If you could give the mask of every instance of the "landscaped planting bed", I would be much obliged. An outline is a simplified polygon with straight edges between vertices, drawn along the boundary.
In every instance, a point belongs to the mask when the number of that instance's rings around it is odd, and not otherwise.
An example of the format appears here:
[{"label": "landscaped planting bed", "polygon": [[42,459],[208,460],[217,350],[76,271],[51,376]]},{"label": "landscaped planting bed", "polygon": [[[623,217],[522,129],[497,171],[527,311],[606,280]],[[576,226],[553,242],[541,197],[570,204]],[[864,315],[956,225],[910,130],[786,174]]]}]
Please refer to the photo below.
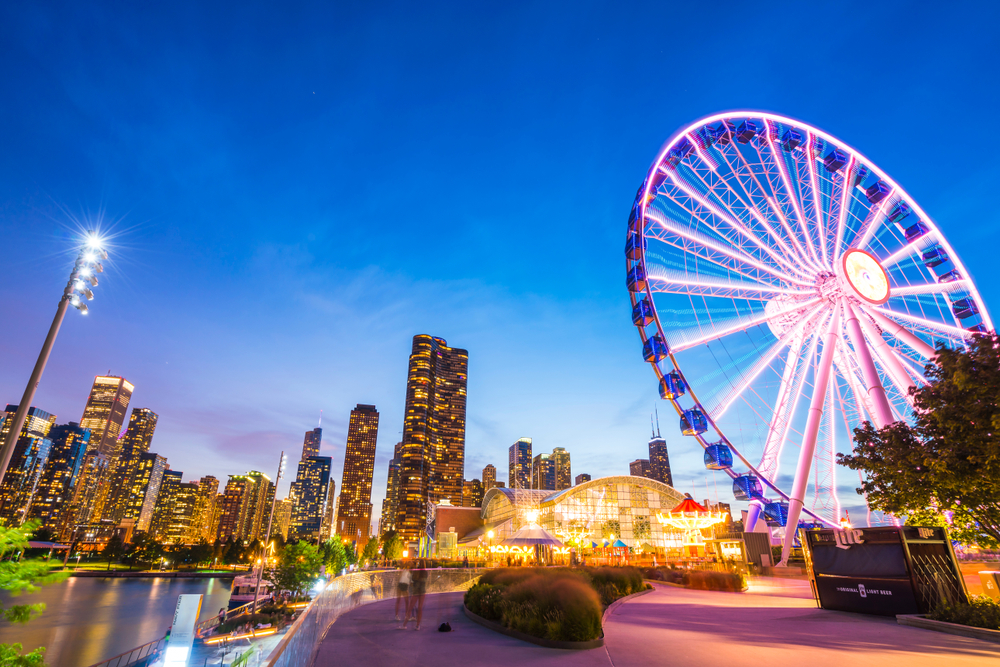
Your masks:
[{"label": "landscaped planting bed", "polygon": [[633,568],[607,568],[576,569],[554,568],[508,568],[489,571],[465,594],[465,604],[472,613],[510,629],[539,638],[560,641],[584,642],[598,639],[601,635],[601,619],[603,608],[619,598],[647,589],[640,572]]},{"label": "landscaped planting bed", "polygon": [[970,604],[943,605],[926,616],[932,620],[994,630],[1000,630],[1000,602],[986,596],[972,595],[970,599]]}]

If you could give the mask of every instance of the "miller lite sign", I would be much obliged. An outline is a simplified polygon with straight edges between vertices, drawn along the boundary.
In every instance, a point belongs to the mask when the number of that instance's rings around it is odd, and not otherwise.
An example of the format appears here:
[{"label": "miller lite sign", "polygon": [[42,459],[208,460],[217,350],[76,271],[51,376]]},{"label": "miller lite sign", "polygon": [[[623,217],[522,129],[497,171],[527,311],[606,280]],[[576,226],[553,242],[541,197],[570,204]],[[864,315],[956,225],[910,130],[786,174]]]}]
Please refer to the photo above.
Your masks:
[{"label": "miller lite sign", "polygon": [[848,549],[853,545],[859,545],[864,543],[863,534],[861,530],[857,529],[846,529],[844,530],[834,530],[836,546],[841,549]]}]

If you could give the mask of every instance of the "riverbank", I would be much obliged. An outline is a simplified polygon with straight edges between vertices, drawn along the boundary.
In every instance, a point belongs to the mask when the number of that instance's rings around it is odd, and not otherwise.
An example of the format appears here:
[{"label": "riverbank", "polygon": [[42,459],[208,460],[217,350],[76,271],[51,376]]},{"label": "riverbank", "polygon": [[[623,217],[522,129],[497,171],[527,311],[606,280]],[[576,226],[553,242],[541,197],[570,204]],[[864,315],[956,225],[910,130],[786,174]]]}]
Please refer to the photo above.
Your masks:
[{"label": "riverbank", "polygon": [[223,571],[219,572],[159,571],[132,571],[112,570],[108,571],[94,570],[85,570],[75,571],[71,570],[69,577],[92,578],[163,578],[196,579],[232,579],[238,576],[249,575],[250,571],[240,572]]}]

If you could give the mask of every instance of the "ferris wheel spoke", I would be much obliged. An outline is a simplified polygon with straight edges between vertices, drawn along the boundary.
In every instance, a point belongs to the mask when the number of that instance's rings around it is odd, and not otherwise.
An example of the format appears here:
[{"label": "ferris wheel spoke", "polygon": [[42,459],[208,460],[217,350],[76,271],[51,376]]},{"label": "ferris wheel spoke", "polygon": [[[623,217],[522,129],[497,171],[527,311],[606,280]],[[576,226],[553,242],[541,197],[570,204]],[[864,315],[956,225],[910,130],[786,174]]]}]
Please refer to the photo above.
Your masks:
[{"label": "ferris wheel spoke", "polygon": [[852,194],[851,180],[855,162],[855,158],[853,154],[849,158],[847,165],[842,169],[843,175],[841,182],[840,202],[837,219],[837,230],[833,254],[833,262],[838,261],[843,251],[843,246],[845,235],[845,227]]},{"label": "ferris wheel spoke", "polygon": [[927,233],[908,243],[892,253],[883,260],[879,260],[880,264],[887,269],[912,256],[917,255],[919,260],[919,248],[923,245],[936,233],[936,229],[930,229]]},{"label": "ferris wheel spoke", "polygon": [[[759,146],[755,146],[755,150],[759,159],[760,168],[768,185],[767,190],[763,187],[750,165],[745,162],[747,168],[764,194],[764,199],[795,248],[801,262],[806,266],[816,270],[822,268],[814,263],[808,252],[802,244],[798,234],[794,231],[781,204],[782,200],[788,200],[789,196],[784,192],[780,175],[774,173],[778,171],[776,160],[764,157],[766,150],[762,152]],[[794,206],[789,206],[794,214]],[[773,149],[773,145],[769,143],[768,145]],[[737,152],[742,158],[742,153]]]},{"label": "ferris wheel spoke", "polygon": [[826,225],[826,217],[823,211],[816,170],[814,148],[815,137],[807,131],[807,138],[805,146],[806,161],[809,174],[809,184],[811,189],[814,218],[819,238],[819,245],[824,265],[830,266],[827,248],[828,243]]},{"label": "ferris wheel spoke", "polygon": [[877,232],[887,220],[887,213],[890,203],[894,203],[898,200],[897,196],[897,190],[894,188],[888,195],[877,204],[870,209],[866,218],[856,236],[852,247],[861,249],[865,248]]},{"label": "ferris wheel spoke", "polygon": [[[784,257],[791,262],[802,261],[806,259],[804,254],[789,247],[785,240],[769,222],[756,202],[764,202],[773,210],[773,204],[753,169],[741,151],[734,148],[733,150],[742,166],[737,168],[733,166],[726,151],[719,151],[720,155],[732,173],[737,176],[736,180],[752,205],[745,205],[752,215],[775,241],[781,247]],[[751,193],[746,180],[738,177],[742,170],[756,186],[759,192],[756,197]],[[726,184],[729,188],[729,180],[721,178]],[[795,239],[790,235],[794,243]],[[790,230],[785,230],[790,234]]]},{"label": "ferris wheel spoke", "polygon": [[930,283],[915,285],[909,285],[901,287],[892,287],[891,292],[891,298],[913,295],[932,294],[944,294],[955,291],[968,290],[971,286],[971,281],[965,279],[961,279],[950,282],[942,283]]},{"label": "ferris wheel spoke", "polygon": [[[732,247],[727,247],[720,243],[695,230],[684,227],[671,220],[659,210],[647,209],[648,218],[659,225],[662,232],[676,236],[686,241],[700,246],[714,255],[722,255],[733,261],[737,262],[739,266],[735,267],[725,261],[721,262],[710,260],[726,268],[735,268],[743,275],[750,277],[756,271],[762,272],[779,281],[795,284],[808,288],[812,287],[811,283],[793,277],[753,258],[743,252]],[[653,237],[664,242],[669,243],[668,239],[658,235],[654,232]],[[681,246],[682,250],[689,251],[689,246]],[[709,259],[711,255],[703,257]],[[760,278],[754,275],[755,280]]]},{"label": "ferris wheel spoke", "polygon": [[[932,347],[921,341],[922,347],[915,346],[919,339],[899,323],[893,322],[891,318],[896,318],[907,321],[934,336],[954,342],[961,342],[973,336],[973,333],[961,328],[906,313],[871,306],[861,308],[866,312],[870,314],[883,328],[890,327],[892,335],[896,336],[926,357],[930,358],[936,355]],[[889,321],[883,327],[883,321]]]},{"label": "ferris wheel spoke", "polygon": [[[744,239],[757,246],[758,250],[768,257],[785,271],[789,272],[789,277],[793,274],[798,274],[800,280],[808,283],[810,277],[808,273],[803,271],[767,246],[750,230],[739,221],[730,210],[729,215],[717,206],[700,195],[691,188],[686,186],[678,180],[675,174],[671,173],[669,177],[676,188],[685,193],[688,198],[710,214],[724,223]],[[711,229],[738,247],[742,247],[716,226],[709,223],[691,208],[683,207],[689,212]]]},{"label": "ferris wheel spoke", "polygon": [[804,330],[807,324],[815,320],[815,316],[821,313],[823,305],[815,308],[802,318],[789,329],[774,343],[769,351],[761,356],[752,366],[742,373],[738,383],[730,383],[729,388],[724,388],[714,396],[710,402],[702,404],[706,411],[714,421],[720,419],[736,399],[741,396],[765,369],[769,367],[778,354],[793,340],[795,336]]},{"label": "ferris wheel spoke", "polygon": [[796,214],[802,233],[802,237],[814,268],[821,270],[823,267],[817,255],[809,233],[804,213],[795,191],[790,184],[790,179],[783,154],[775,147],[773,138],[774,132],[770,121],[766,121],[768,128],[766,133],[770,151],[768,155],[776,166],[787,197],[791,202],[793,210]]},{"label": "ferris wheel spoke", "polygon": [[[810,360],[814,358],[819,338],[808,331],[800,331],[790,346],[778,393],[776,407],[771,418],[763,452],[758,470],[769,480],[775,481],[779,472],[781,455],[792,423],[792,419],[802,395],[806,371],[810,365]],[[803,349],[811,337],[811,342],[807,353],[803,355]]]},{"label": "ferris wheel spoke", "polygon": [[[676,354],[706,343],[717,341],[727,336],[744,331],[750,328],[767,322],[773,315],[762,311],[752,317],[739,316],[715,325],[707,335],[703,327],[692,327],[685,329],[672,329],[666,334],[670,350]],[[814,305],[819,301],[818,297],[811,300],[805,301],[791,310],[783,312],[783,316],[791,316]]]},{"label": "ferris wheel spoke", "polygon": [[646,269],[651,291],[655,293],[669,293],[696,296],[707,296],[759,300],[781,295],[790,295],[806,298],[815,294],[801,290],[790,290],[785,288],[759,283],[738,281],[712,276],[693,277],[678,271],[673,271],[664,267],[654,265]]}]

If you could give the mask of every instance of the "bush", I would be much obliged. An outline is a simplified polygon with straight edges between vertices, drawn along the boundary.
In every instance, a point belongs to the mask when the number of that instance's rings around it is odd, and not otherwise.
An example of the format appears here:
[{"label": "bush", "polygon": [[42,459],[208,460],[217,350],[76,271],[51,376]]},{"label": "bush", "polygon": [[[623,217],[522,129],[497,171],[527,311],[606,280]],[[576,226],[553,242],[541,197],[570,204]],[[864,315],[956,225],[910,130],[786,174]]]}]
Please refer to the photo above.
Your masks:
[{"label": "bush", "polygon": [[638,569],[630,567],[601,567],[584,569],[591,579],[591,584],[601,597],[601,601],[604,606],[608,606],[617,599],[645,590],[646,586],[643,580],[643,575]]},{"label": "bush", "polygon": [[689,580],[689,574],[687,570],[675,568],[650,568],[645,571],[645,578],[674,584],[687,585]]},{"label": "bush", "polygon": [[970,604],[944,604],[936,609],[927,616],[931,619],[941,621],[988,629],[1000,630],[1000,602],[986,596],[974,596],[970,596]]},{"label": "bush", "polygon": [[506,627],[541,638],[565,641],[586,641],[598,638],[601,632],[601,601],[585,574],[566,569],[544,569],[518,568],[494,570],[487,573],[465,595],[466,606],[474,613],[490,620],[498,621]]},{"label": "bush", "polygon": [[742,592],[745,588],[745,580],[743,576],[734,572],[723,572],[699,570],[689,572],[687,586],[691,589],[737,592]]}]

